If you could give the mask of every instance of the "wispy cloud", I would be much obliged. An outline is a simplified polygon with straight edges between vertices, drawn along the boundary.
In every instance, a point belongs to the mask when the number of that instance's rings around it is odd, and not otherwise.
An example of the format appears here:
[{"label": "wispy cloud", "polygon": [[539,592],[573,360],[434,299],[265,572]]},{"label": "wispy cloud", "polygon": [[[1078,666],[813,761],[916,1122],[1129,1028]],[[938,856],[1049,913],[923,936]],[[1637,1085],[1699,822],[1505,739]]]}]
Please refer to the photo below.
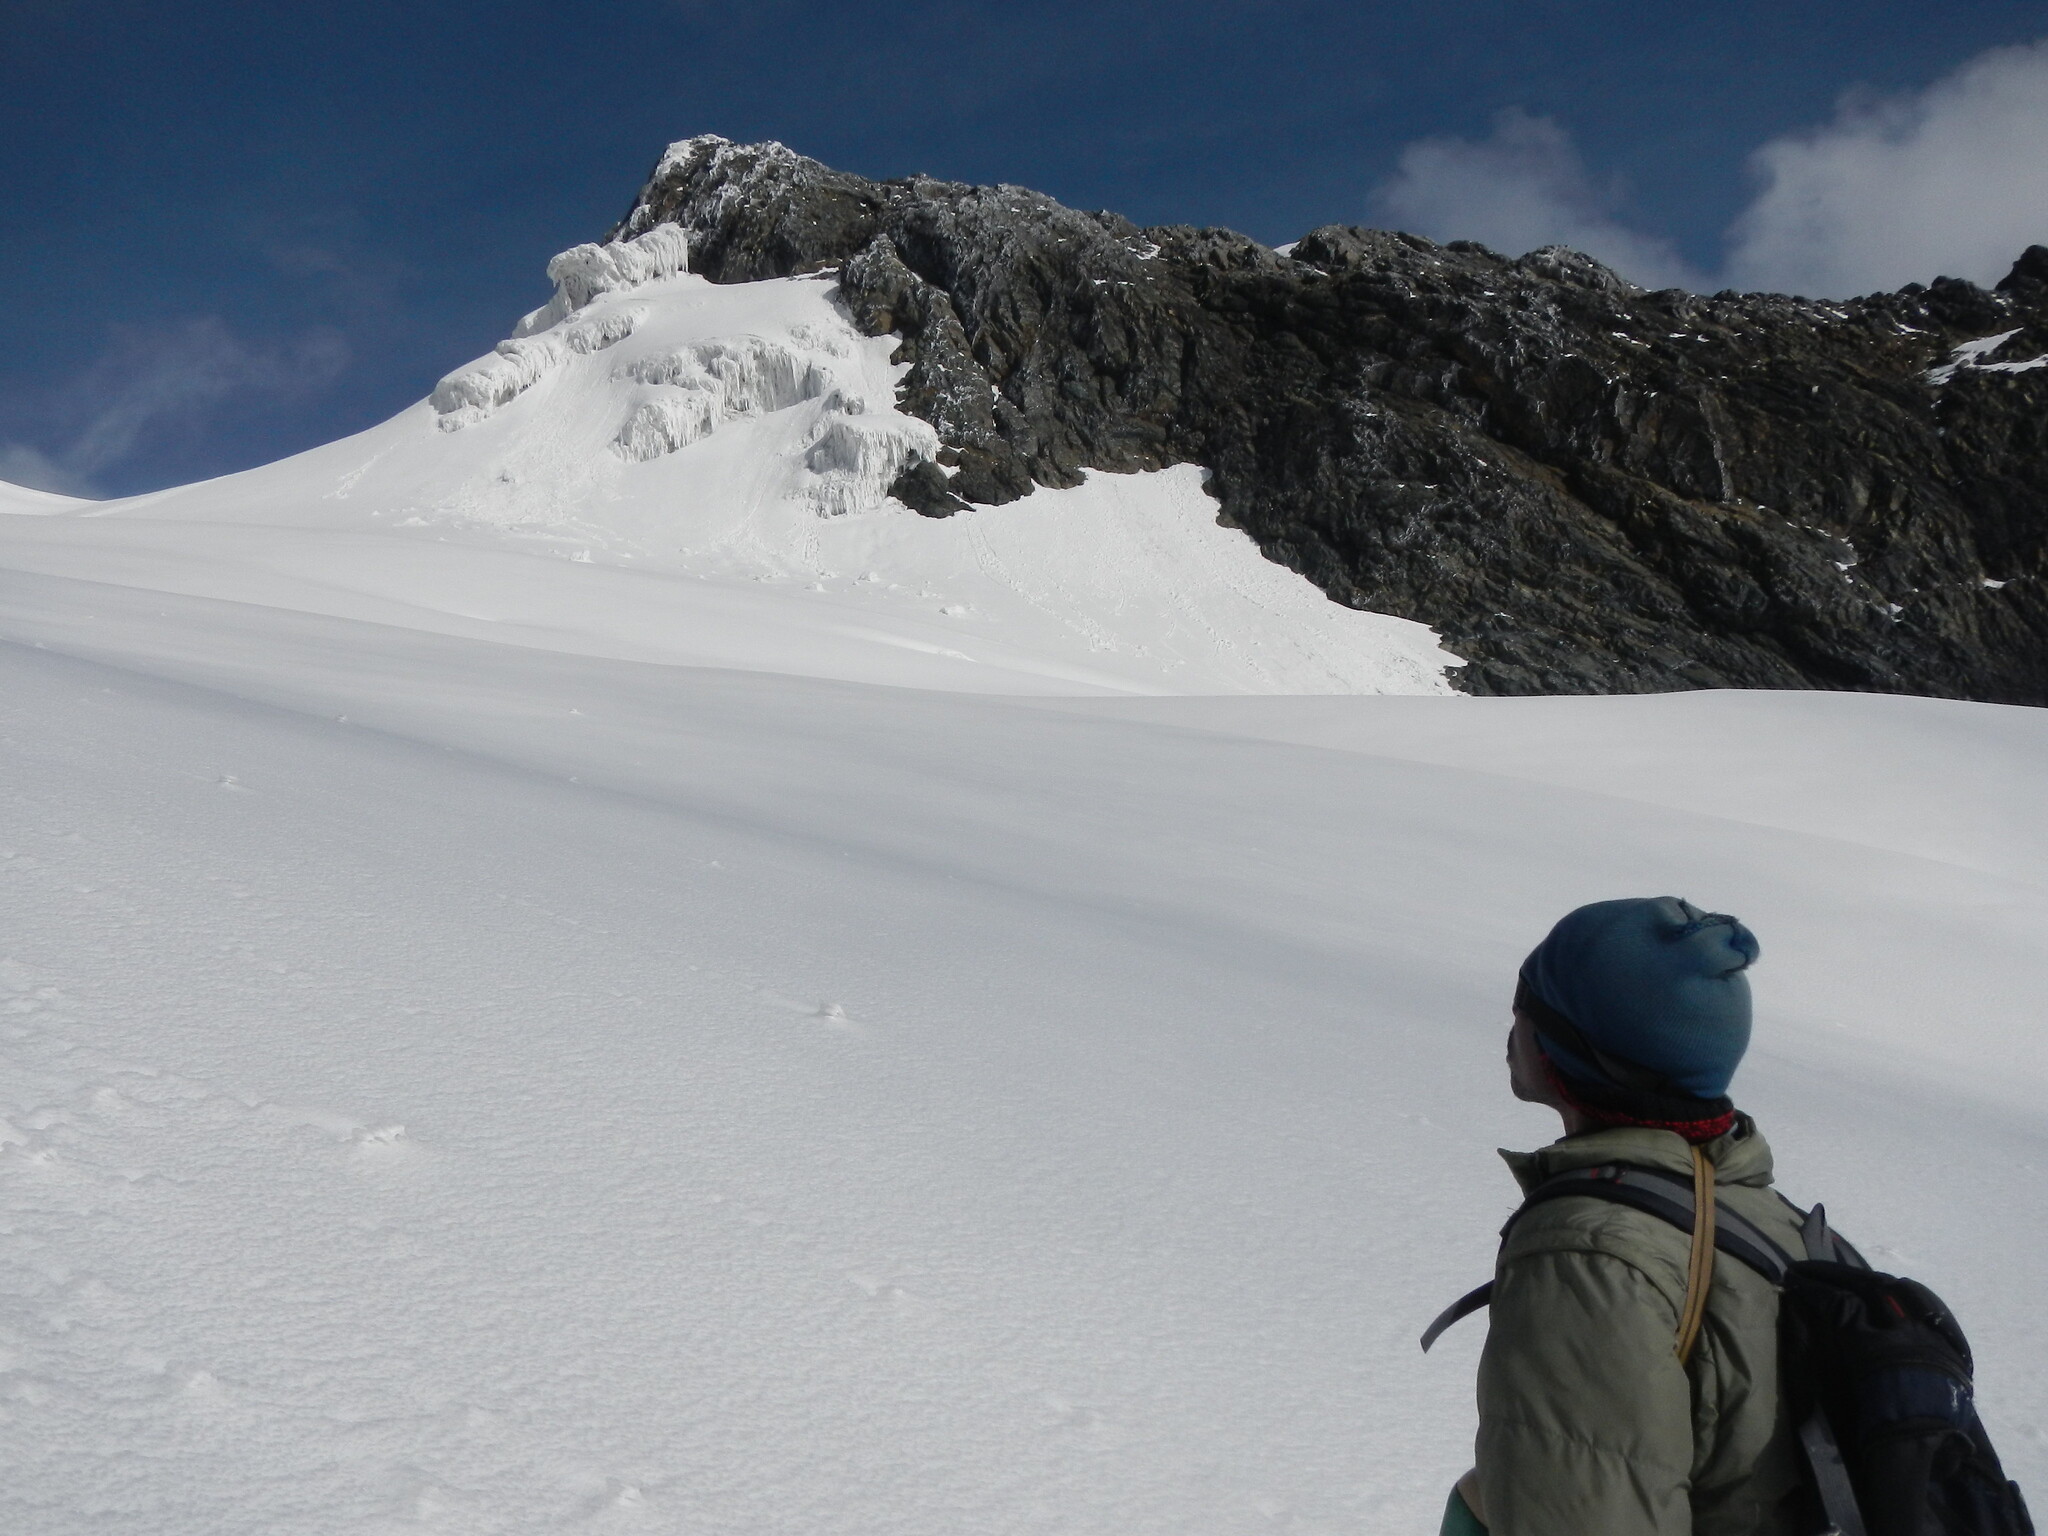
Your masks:
[{"label": "wispy cloud", "polygon": [[73,472],[35,447],[21,443],[0,443],[0,481],[63,495],[96,498],[100,493],[90,480]]},{"label": "wispy cloud", "polygon": [[1498,114],[1488,139],[1433,138],[1412,143],[1402,152],[1396,174],[1374,192],[1373,213],[1380,222],[1442,240],[1471,239],[1514,255],[1556,243],[1586,252],[1645,286],[1697,286],[1701,280],[1667,241],[1627,228],[1612,215],[1622,189],[1595,185],[1567,131],[1552,119],[1512,108]]},{"label": "wispy cloud", "polygon": [[322,328],[279,343],[251,344],[238,337],[219,317],[207,316],[158,327],[119,329],[101,356],[55,395],[50,412],[55,450],[19,442],[0,444],[0,479],[74,495],[95,495],[98,477],[123,463],[161,432],[199,427],[219,407],[236,397],[293,398],[330,383],[348,365],[350,349],[341,334]]},{"label": "wispy cloud", "polygon": [[1886,97],[1851,92],[1826,125],[1769,141],[1751,156],[1760,191],[1728,230],[1724,264],[1713,274],[1687,266],[1668,241],[1629,226],[1619,217],[1620,190],[1592,179],[1567,131],[1554,120],[1513,109],[1500,115],[1486,140],[1439,138],[1412,143],[1372,200],[1376,219],[1439,239],[1471,238],[1514,255],[1554,242],[1583,250],[1644,286],[1740,287],[1836,298],[1951,275],[1992,283],[2029,244],[2048,242],[2048,41],[1984,53],[1921,91]]}]

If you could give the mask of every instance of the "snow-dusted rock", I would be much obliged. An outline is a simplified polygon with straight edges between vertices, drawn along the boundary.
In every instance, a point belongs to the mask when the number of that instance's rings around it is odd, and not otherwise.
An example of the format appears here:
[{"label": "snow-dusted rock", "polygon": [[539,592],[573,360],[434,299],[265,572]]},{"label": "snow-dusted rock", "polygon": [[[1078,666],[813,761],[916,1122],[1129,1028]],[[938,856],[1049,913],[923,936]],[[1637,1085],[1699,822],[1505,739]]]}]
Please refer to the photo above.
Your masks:
[{"label": "snow-dusted rock", "polygon": [[[1228,230],[1138,226],[1013,186],[973,186],[914,176],[879,181],[833,169],[778,145],[700,136],[669,146],[618,232],[639,237],[671,223],[689,232],[694,270],[724,284],[835,269],[857,327],[898,339],[904,408],[939,431],[947,475],[919,461],[893,489],[935,517],[1073,484],[1086,469],[1128,473],[1188,462],[1207,468],[1224,516],[1340,602],[1429,622],[1469,659],[1464,687],[1506,693],[1744,686],[1903,690],[2048,704],[2048,547],[2039,534],[2044,478],[2038,423],[2048,406],[2048,248],[2032,247],[1991,292],[1952,279],[1832,304],[1770,294],[1646,292],[1581,254],[1553,247],[1518,257],[1386,231],[1324,226],[1278,252]],[[1851,582],[1835,564],[1843,539],[1866,552]]]}]

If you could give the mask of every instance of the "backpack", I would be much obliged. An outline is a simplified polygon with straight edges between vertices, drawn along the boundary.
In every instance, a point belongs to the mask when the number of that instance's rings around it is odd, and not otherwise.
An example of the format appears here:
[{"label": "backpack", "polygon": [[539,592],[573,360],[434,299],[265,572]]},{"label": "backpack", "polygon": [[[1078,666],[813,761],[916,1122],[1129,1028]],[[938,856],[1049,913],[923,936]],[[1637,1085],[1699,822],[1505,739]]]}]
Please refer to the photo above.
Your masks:
[{"label": "backpack", "polygon": [[[1790,1398],[1825,1536],[2035,1536],[2018,1484],[2008,1480],[1974,1407],[1972,1352],[1947,1306],[1918,1282],[1874,1271],[1856,1250],[1828,1227],[1822,1206],[1801,1214],[1804,1257],[1791,1256],[1766,1234],[1717,1200],[1709,1200],[1703,1236],[1715,1250],[1751,1267],[1780,1288],[1781,1385]],[[1613,1164],[1559,1174],[1533,1189],[1502,1230],[1503,1242],[1526,1211],[1550,1199],[1585,1195],[1633,1207],[1693,1235],[1699,1185],[1671,1173]],[[1489,1304],[1491,1281],[1456,1301],[1424,1332],[1424,1351],[1453,1323]],[[1690,1278],[1679,1352],[1684,1359],[1704,1308],[1704,1290],[1695,1298]],[[1696,1241],[1692,1276],[1699,1276],[1702,1243]]]}]

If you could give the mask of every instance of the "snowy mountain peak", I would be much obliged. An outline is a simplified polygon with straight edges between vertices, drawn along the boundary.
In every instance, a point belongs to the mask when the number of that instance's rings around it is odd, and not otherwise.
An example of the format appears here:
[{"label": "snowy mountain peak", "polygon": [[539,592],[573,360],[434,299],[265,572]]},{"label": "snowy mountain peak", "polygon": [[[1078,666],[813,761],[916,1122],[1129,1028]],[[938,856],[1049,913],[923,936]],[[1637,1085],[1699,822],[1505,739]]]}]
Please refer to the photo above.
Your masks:
[{"label": "snowy mountain peak", "polygon": [[651,185],[676,176],[697,177],[770,167],[782,174],[807,172],[829,174],[829,168],[773,139],[741,144],[717,134],[701,134],[672,142],[664,151],[648,181]]},{"label": "snowy mountain peak", "polygon": [[[1520,334],[1462,290],[1514,265],[1380,238],[1305,237],[1315,268],[1215,234],[1138,230],[1011,191],[906,185],[895,234],[856,227],[870,190],[818,168],[803,199],[760,150],[693,141],[747,203],[725,226],[661,219],[552,262],[550,303],[423,400],[367,432],[247,473],[110,504],[0,489],[0,1529],[49,1536],[641,1536],[664,1533],[1310,1536],[1428,1530],[1470,1455],[1476,1329],[1416,1351],[1427,1317],[1484,1271],[1512,1185],[1488,1148],[1558,1130],[1508,1093],[1499,1055],[1517,965],[1560,911],[1628,891],[1679,890],[1764,935],[1756,1044],[1736,1089],[1777,1146],[1787,1189],[1953,1301],[1980,1344],[1988,1427],[2028,1487],[2048,1477],[2048,1374],[2032,1286],[2048,1237],[2038,1169],[2048,1134],[2048,712],[1840,691],[1521,699],[1140,697],[1136,694],[1446,693],[1447,655],[1422,625],[1330,601],[1306,577],[1366,556],[1417,571],[1510,639],[1514,624],[1430,538],[1431,495],[1457,500],[1498,564],[1585,600],[1592,557],[1485,502],[1488,451],[1450,357],[1558,335],[1598,286],[1531,278]],[[1260,549],[1219,515],[1218,489],[1311,501],[1332,400],[1386,452],[1335,463],[1403,513],[1390,538],[1333,491],[1329,538]],[[2038,339],[1979,315],[1899,354],[1974,360],[1937,388],[1960,457],[2002,396],[2048,386]],[[1638,429],[1603,466],[1610,489],[1689,419],[1639,398]],[[887,492],[906,455],[935,497],[997,484],[1003,500],[920,517]],[[1213,475],[1144,426],[1217,411]],[[1694,499],[1683,524],[1696,554],[1764,517]],[[1410,350],[1366,383],[1339,373],[1365,335]],[[1653,523],[1631,524],[1634,591],[1651,586]],[[1583,360],[1538,405],[1601,398]],[[1464,463],[1426,456],[1449,420],[1473,433]],[[1300,328],[1266,355],[1243,339],[1278,317]],[[1177,352],[1205,301],[1239,308]],[[858,244],[822,262],[812,214]],[[1007,260],[946,273],[943,244]]]},{"label": "snowy mountain peak", "polygon": [[[891,494],[912,469],[942,488],[950,479],[935,426],[900,408],[901,338],[857,326],[836,270],[724,285],[692,272],[696,236],[672,221],[563,251],[546,268],[554,292],[486,355],[444,376],[426,401],[360,436],[223,480],[90,508],[90,515],[7,520],[34,569],[97,580],[125,561],[137,586],[633,659],[986,692],[1444,692],[1455,661],[1423,626],[1339,606],[1225,526],[1193,465],[1148,475],[1081,477],[1023,500],[940,520],[919,516]],[[783,149],[695,139],[677,147],[743,179],[772,159],[778,175],[809,165]]]},{"label": "snowy mountain peak", "polygon": [[747,189],[772,184],[813,183],[837,177],[828,167],[773,140],[741,144],[715,134],[703,134],[671,143],[660,157],[627,216],[613,232],[613,239],[634,237],[669,222],[655,205],[652,196],[663,186],[683,184],[714,189],[711,200],[722,217],[744,206]]}]

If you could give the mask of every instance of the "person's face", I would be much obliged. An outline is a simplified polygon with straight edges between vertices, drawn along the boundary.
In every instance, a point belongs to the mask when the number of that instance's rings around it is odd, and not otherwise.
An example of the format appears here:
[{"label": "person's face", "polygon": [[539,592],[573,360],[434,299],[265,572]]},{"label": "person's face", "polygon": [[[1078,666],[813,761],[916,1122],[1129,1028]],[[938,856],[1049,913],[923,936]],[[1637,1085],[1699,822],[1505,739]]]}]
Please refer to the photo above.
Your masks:
[{"label": "person's face", "polygon": [[1517,1013],[1508,1038],[1507,1058],[1512,1092],[1521,1100],[1556,1110],[1562,1119],[1566,1135],[1576,1135],[1598,1127],[1561,1095],[1545,1069],[1545,1062],[1534,1023],[1527,1016]]},{"label": "person's face", "polygon": [[1511,1087],[1516,1097],[1526,1102],[1555,1106],[1556,1097],[1543,1070],[1543,1058],[1533,1021],[1517,1012],[1508,1038],[1507,1055]]}]

